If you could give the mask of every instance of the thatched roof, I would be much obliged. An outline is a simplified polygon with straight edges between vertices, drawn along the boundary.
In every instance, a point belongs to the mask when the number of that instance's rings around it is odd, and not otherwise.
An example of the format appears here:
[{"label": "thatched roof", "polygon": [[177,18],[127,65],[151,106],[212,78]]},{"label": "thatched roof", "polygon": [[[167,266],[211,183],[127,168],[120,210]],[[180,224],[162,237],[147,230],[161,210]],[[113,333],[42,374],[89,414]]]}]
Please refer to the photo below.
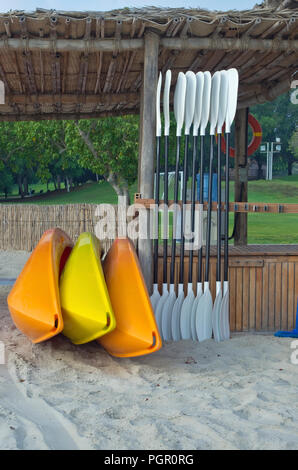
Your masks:
[{"label": "thatched roof", "polygon": [[[291,8],[284,9],[266,8],[264,4],[252,10],[222,12],[197,9],[160,9],[153,7],[142,9],[124,9],[107,12],[64,12],[41,10],[31,13],[15,11],[0,15],[0,78],[6,85],[6,104],[0,107],[0,119],[21,119],[76,118],[138,112],[142,80],[144,37],[147,31],[156,32],[160,37],[159,69],[165,72],[168,68],[172,68],[174,83],[179,71],[216,70],[233,66],[238,68],[240,73],[240,107],[272,99],[288,89],[291,78],[298,65],[298,11]],[[293,0],[287,6],[293,7]]]}]

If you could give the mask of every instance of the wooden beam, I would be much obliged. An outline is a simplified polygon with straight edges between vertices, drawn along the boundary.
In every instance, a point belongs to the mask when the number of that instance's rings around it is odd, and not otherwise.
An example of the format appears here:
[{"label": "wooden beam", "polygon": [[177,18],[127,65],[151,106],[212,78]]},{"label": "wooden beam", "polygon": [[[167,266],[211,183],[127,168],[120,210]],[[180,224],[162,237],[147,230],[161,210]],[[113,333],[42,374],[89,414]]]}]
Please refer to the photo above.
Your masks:
[{"label": "wooden beam", "polygon": [[[61,98],[61,103],[70,105],[78,102],[81,104],[94,104],[111,105],[115,104],[124,103],[128,104],[136,102],[140,99],[139,93],[104,93],[100,94],[85,95],[75,94],[39,94],[35,95],[36,101],[41,104],[46,105],[50,105],[53,103],[53,99],[57,100],[59,95]],[[11,102],[24,105],[32,103],[30,96],[21,94],[11,94],[7,94]]]},{"label": "wooden beam", "polygon": [[[142,93],[142,113],[140,117],[141,133],[141,157],[139,169],[139,187],[143,197],[149,198],[153,197],[154,185],[155,149],[155,110],[156,88],[158,77],[159,36],[152,32],[147,32],[145,36],[144,61],[144,69]],[[152,241],[150,238],[150,230],[148,225],[147,239],[139,239],[139,256],[144,276],[149,292],[152,290]]]},{"label": "wooden beam", "polygon": [[[82,39],[58,39],[55,43],[55,50],[59,52],[84,51],[86,50],[86,40]],[[115,39],[92,39],[90,42],[90,46],[94,52],[95,51],[111,52],[115,51]],[[48,51],[52,49],[52,42],[50,39],[40,38],[35,38],[26,40],[26,49],[31,51],[36,50],[44,50]],[[116,42],[120,50],[136,50],[144,48],[144,39],[123,39]],[[24,43],[21,39],[13,38],[0,39],[0,48],[14,49],[21,50],[24,48]]]},{"label": "wooden beam", "polygon": [[[245,108],[237,111],[235,121],[235,202],[248,202],[248,157],[247,153],[248,139],[248,119],[249,109]],[[235,216],[235,228],[234,245],[247,245],[247,213],[237,213]]]},{"label": "wooden beam", "polygon": [[[169,38],[165,37],[160,40],[160,45],[165,48],[183,50],[194,50],[198,49],[235,51],[237,50],[244,51],[248,50],[273,51],[279,51],[298,50],[298,39],[274,41],[270,39],[232,38],[200,38],[196,37],[186,38],[174,37]],[[73,51],[85,51],[87,42],[83,39],[58,39],[55,43],[55,49],[60,52]],[[93,51],[113,52],[115,49],[115,39],[92,39],[90,42]],[[26,48],[29,50],[50,50],[52,46],[52,40],[44,38],[31,38],[26,41]],[[120,50],[136,50],[144,48],[144,38],[136,38],[134,39],[125,39],[117,40],[117,45]],[[7,38],[0,40],[0,48],[15,49],[21,50],[24,46],[23,40],[18,38]]]},{"label": "wooden beam", "polygon": [[105,83],[103,88],[103,92],[106,93],[110,92],[112,87],[113,80],[115,75],[117,60],[117,56],[113,56],[110,62],[108,70],[106,77]]},{"label": "wooden beam", "polygon": [[196,38],[192,37],[187,39],[173,38],[161,38],[161,46],[166,48],[184,50],[198,49],[221,50],[227,50],[232,51],[239,50],[244,51],[248,50],[273,51],[279,51],[298,50],[298,40],[281,40],[277,42],[273,40],[263,39],[251,39],[247,38],[243,39],[239,38],[238,39],[232,38],[220,38],[216,39],[212,38]]},{"label": "wooden beam", "polygon": [[[275,203],[253,202],[229,202],[229,212],[250,213],[275,213],[294,214],[298,214],[298,204],[292,203]],[[142,199],[141,194],[137,193],[135,195],[134,201],[136,204],[140,204],[149,209],[151,207],[156,204],[154,198],[148,199]],[[212,211],[217,211],[217,202],[213,202],[211,207]],[[204,211],[208,209],[208,203],[204,201],[203,208]],[[174,204],[174,200],[169,200],[168,205],[169,207]],[[222,210],[226,209],[225,208],[225,204],[226,203],[222,202]],[[164,204],[164,200],[160,200],[161,207]],[[187,200],[186,204],[191,204],[191,200]],[[198,207],[201,205],[197,201],[196,206]],[[182,202],[178,200],[178,204],[181,206]]]},{"label": "wooden beam", "polygon": [[[135,115],[139,114],[139,110],[136,106],[132,108],[122,109],[116,111],[112,110],[108,111],[103,110],[102,112],[98,111],[73,113],[73,112],[68,113],[64,112],[46,113],[38,113],[38,112],[30,114],[18,113],[10,114],[6,113],[4,114],[0,114],[0,122],[32,121],[51,120],[70,120],[91,119],[95,119],[99,118],[120,116],[131,115]],[[12,107],[17,105],[12,105]],[[50,104],[53,106],[53,103]],[[1,111],[1,105],[0,108]]]}]

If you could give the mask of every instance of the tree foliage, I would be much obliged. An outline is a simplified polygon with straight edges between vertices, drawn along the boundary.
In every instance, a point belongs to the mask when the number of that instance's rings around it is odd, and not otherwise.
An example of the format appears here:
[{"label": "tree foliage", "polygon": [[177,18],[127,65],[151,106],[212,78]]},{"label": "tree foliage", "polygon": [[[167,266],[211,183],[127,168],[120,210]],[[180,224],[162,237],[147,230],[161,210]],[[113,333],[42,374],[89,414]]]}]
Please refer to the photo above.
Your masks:
[{"label": "tree foliage", "polygon": [[[138,157],[139,118],[135,116],[120,117],[74,121],[53,121],[0,123],[0,192],[8,194],[13,184],[17,184],[22,197],[29,192],[29,184],[40,181],[46,183],[53,182],[56,189],[60,190],[62,181],[68,189],[77,184],[86,181],[92,172],[110,183],[118,195],[128,196],[128,188],[137,179]],[[281,138],[282,152],[274,156],[274,168],[280,170],[286,169],[291,174],[294,161],[298,160],[297,128],[298,122],[298,106],[291,103],[290,97],[288,92],[272,102],[252,107],[251,111],[260,122],[263,129],[263,142],[275,141],[276,136]],[[174,114],[171,112],[171,126],[169,152],[169,167],[172,171],[175,167],[176,149],[176,125]],[[266,156],[258,151],[254,156],[261,167]],[[181,138],[181,162],[184,148],[184,136]],[[205,138],[206,154],[208,155],[209,138]],[[163,168],[164,151],[162,146],[161,164]],[[206,158],[206,170],[208,166],[208,159]],[[188,159],[191,161],[191,151]]]},{"label": "tree foliage", "polygon": [[[263,142],[275,142],[276,136],[281,139],[282,150],[280,154],[275,154],[274,159],[274,165],[276,169],[287,169],[288,174],[291,175],[293,164],[296,160],[293,149],[290,145],[290,142],[295,131],[298,125],[298,105],[292,104],[289,92],[277,98],[275,101],[252,107],[250,111],[260,122],[263,130]],[[264,162],[265,156],[259,151],[254,155],[260,162]]]}]

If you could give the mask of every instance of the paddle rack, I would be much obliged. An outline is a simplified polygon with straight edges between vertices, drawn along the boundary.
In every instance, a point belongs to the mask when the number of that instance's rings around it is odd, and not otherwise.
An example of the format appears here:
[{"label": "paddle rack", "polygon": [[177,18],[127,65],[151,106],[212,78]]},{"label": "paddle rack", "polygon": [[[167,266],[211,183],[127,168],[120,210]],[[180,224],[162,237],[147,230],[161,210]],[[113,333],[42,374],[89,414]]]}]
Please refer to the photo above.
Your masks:
[{"label": "paddle rack", "polygon": [[[229,212],[254,213],[279,213],[298,214],[298,204],[286,204],[272,203],[234,202],[229,202]],[[154,199],[142,199],[141,194],[136,192],[134,200],[135,204],[140,204],[147,208],[155,204]],[[217,203],[213,201],[212,206],[212,211],[217,211]],[[173,200],[169,200],[169,207],[175,202]],[[204,210],[207,210],[207,204],[205,201],[204,206]],[[222,210],[226,209],[225,208],[225,203],[222,203]],[[160,200],[160,205],[164,204],[164,200]],[[191,204],[191,201],[187,201],[187,204]],[[181,200],[177,203],[181,205]],[[200,203],[195,203],[198,205]]]}]

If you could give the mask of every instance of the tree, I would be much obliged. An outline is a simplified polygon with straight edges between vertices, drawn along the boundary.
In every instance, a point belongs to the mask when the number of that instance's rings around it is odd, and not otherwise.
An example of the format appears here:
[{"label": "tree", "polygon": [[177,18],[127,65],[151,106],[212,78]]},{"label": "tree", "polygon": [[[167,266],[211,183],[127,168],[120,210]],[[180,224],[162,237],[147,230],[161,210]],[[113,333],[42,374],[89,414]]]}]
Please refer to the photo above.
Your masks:
[{"label": "tree", "polygon": [[74,127],[70,121],[67,124],[65,139],[68,151],[73,155],[78,155],[78,161],[81,166],[103,176],[106,181],[110,183],[118,196],[124,196],[129,203],[129,186],[136,180],[137,174],[138,152],[138,117],[129,115],[121,117],[100,119],[101,120],[84,120],[76,121]]},{"label": "tree", "polygon": [[291,151],[293,156],[294,162],[297,162],[298,160],[298,126],[291,138],[289,145],[290,151]]},{"label": "tree", "polygon": [[[290,93],[286,93],[279,97],[274,101],[252,107],[251,112],[260,121],[263,131],[263,141],[275,141],[276,136],[281,138],[282,149],[281,154],[275,154],[274,159],[274,168],[287,168],[288,175],[292,175],[292,164],[296,161],[294,157],[293,152],[289,145],[290,140],[296,128],[298,121],[298,106],[291,103],[290,97]],[[260,162],[264,161],[264,156],[258,151],[255,156],[258,161]]]},{"label": "tree", "polygon": [[0,163],[0,170],[1,174],[0,183],[0,193],[4,193],[6,199],[8,196],[9,192],[10,192],[13,185],[13,177],[11,171],[2,164],[2,166]]},{"label": "tree", "polygon": [[23,198],[28,192],[28,184],[29,178],[33,176],[33,156],[30,152],[34,152],[33,146],[28,144],[28,137],[26,129],[29,128],[30,123],[7,123],[3,122],[0,127],[0,159],[7,173],[9,170],[13,176],[14,175],[19,187],[19,193]]}]

